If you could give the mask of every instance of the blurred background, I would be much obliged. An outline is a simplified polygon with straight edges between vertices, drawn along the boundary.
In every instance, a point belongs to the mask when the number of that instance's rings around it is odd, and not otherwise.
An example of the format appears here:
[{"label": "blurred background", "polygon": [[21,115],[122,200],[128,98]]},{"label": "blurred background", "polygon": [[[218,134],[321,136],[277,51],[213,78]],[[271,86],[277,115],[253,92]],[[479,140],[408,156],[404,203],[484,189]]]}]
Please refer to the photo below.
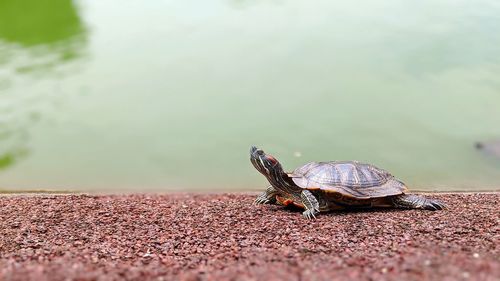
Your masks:
[{"label": "blurred background", "polygon": [[353,159],[374,164],[390,171],[416,190],[498,190],[500,186],[500,160],[487,150],[475,148],[475,143],[485,141],[494,147],[500,135],[500,5],[498,1],[369,1],[362,4],[345,1],[242,1],[231,0],[189,1],[142,1],[0,0],[0,190],[39,189],[105,191],[259,190],[265,188],[266,181],[251,165],[248,159],[249,145],[256,145],[277,157],[288,171],[308,161]]}]

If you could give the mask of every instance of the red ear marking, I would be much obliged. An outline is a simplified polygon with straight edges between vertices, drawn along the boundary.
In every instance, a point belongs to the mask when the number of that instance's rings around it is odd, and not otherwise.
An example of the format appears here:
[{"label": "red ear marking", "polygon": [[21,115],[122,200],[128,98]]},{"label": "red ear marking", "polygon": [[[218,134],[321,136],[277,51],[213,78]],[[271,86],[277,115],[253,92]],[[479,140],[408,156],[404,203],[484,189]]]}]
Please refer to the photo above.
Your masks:
[{"label": "red ear marking", "polygon": [[272,164],[276,164],[278,162],[273,156],[269,155],[267,155],[267,159],[271,161],[272,162],[274,163]]}]

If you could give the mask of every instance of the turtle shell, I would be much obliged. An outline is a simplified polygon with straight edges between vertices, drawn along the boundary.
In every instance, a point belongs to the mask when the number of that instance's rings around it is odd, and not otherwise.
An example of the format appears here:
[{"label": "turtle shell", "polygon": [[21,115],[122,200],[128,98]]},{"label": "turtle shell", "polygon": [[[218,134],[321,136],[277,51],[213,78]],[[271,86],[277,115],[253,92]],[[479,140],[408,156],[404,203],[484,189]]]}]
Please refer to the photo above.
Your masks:
[{"label": "turtle shell", "polygon": [[369,164],[362,163],[355,161],[332,161],[330,162],[314,162],[308,163],[296,169],[290,176],[295,184],[302,188],[312,190],[322,190],[326,192],[339,193],[359,199],[363,199],[383,197],[402,194],[406,191],[406,187],[403,183],[396,179],[388,172]]}]

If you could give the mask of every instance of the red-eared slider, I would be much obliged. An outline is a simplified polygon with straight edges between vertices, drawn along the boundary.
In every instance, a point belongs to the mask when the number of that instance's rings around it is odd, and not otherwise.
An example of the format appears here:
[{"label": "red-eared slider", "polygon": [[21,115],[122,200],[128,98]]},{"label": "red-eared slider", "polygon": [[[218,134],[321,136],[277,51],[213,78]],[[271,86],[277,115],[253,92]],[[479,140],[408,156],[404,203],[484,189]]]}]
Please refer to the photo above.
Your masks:
[{"label": "red-eared slider", "polygon": [[255,203],[260,204],[278,204],[286,206],[291,204],[305,209],[303,215],[310,219],[320,212],[350,208],[387,207],[410,209],[441,210],[446,206],[441,202],[418,195],[406,194],[407,186],[386,171],[369,164],[351,161],[311,162],[296,169],[291,173],[285,173],[280,163],[272,156],[253,146],[250,151],[250,159],[254,167],[267,178],[270,184],[266,191],[256,198]]}]

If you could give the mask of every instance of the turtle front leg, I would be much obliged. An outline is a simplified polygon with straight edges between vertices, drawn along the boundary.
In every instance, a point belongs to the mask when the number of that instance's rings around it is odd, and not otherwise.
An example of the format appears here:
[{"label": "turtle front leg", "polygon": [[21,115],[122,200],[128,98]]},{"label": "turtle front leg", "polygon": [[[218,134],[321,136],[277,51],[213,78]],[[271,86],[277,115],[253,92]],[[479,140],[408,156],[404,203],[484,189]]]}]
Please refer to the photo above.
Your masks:
[{"label": "turtle front leg", "polygon": [[278,193],[278,192],[272,185],[268,186],[267,190],[261,194],[255,199],[254,204],[275,204],[276,202],[276,196]]},{"label": "turtle front leg", "polygon": [[319,212],[319,203],[317,199],[312,193],[311,191],[307,190],[302,190],[300,197],[301,195],[302,204],[304,205],[305,211],[303,212],[303,216],[308,219],[316,218],[316,214],[320,213]]}]

